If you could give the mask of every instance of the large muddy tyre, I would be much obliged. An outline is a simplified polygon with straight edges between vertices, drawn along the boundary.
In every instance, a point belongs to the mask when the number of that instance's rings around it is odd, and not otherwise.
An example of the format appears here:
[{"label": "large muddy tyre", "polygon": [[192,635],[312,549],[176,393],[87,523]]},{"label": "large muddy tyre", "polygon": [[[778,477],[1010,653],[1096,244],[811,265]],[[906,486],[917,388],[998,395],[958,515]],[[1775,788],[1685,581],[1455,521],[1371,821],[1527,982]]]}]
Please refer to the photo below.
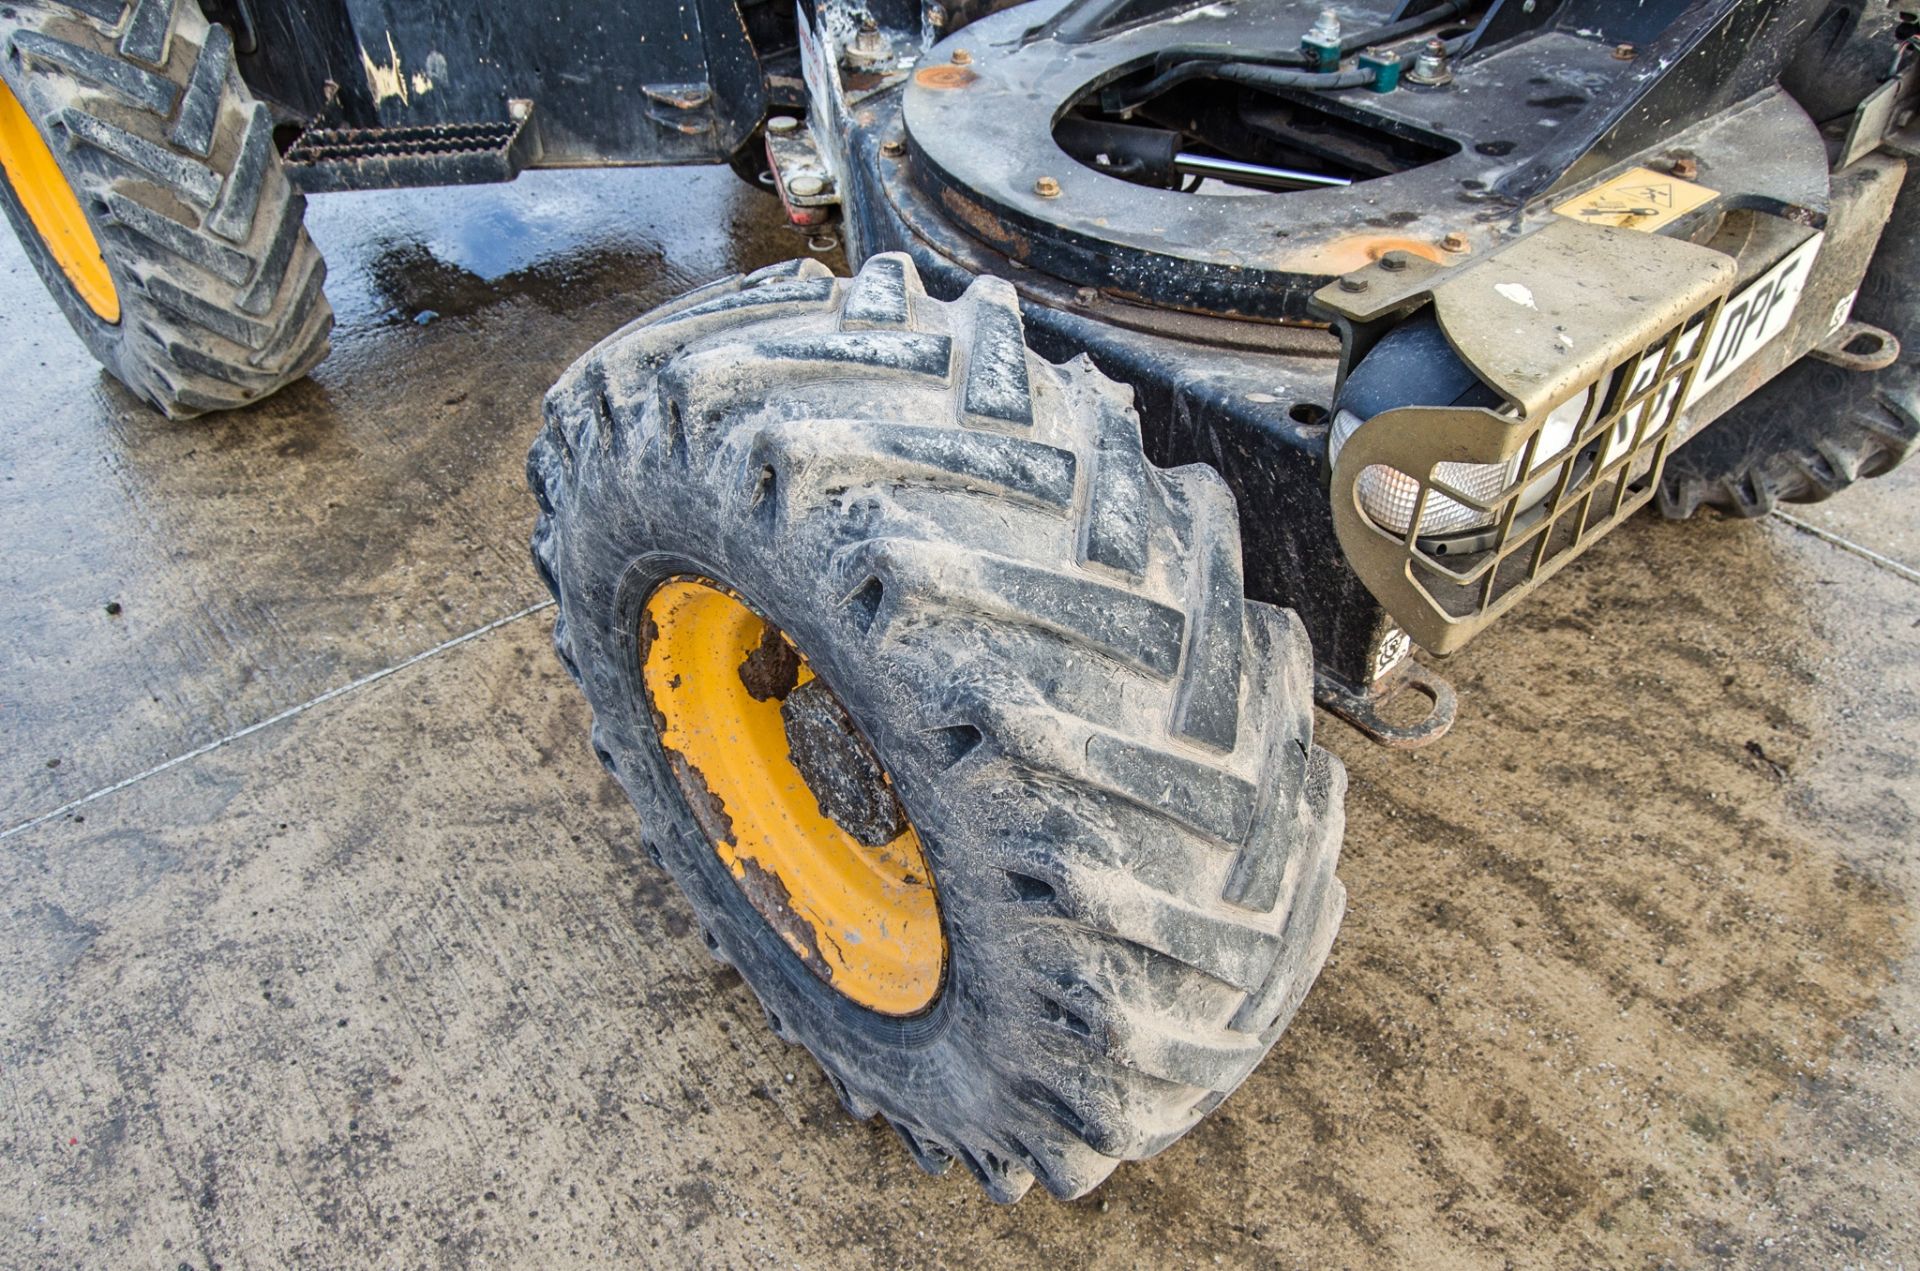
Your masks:
[{"label": "large muddy tyre", "polygon": [[[1204,466],[1159,470],[1145,461],[1130,393],[1082,359],[1056,367],[1028,351],[1013,289],[984,278],[951,304],[927,297],[907,256],[888,253],[845,280],[803,261],[712,284],[632,324],[576,362],[551,393],[528,473],[541,508],[533,556],[558,601],[554,645],[594,708],[593,747],[640,809],[644,840],[696,910],[710,947],[753,987],[779,1036],[808,1047],[853,1116],[882,1115],[930,1172],[959,1159],[996,1200],[1016,1200],[1036,1179],[1061,1198],[1084,1194],[1123,1161],[1151,1156],[1179,1137],[1243,1081],[1280,1035],[1323,962],[1345,904],[1335,875],[1345,771],[1313,742],[1309,644],[1293,615],[1243,598],[1237,512],[1221,478]],[[867,843],[873,913],[849,908],[808,871],[849,842]]]},{"label": "large muddy tyre", "polygon": [[250,97],[234,68],[232,41],[224,28],[207,23],[192,0],[14,1],[0,9],[0,168],[0,198],[26,252],[83,342],[108,371],[144,400],[175,419],[245,405],[304,375],[326,355],[333,316],[323,293],[324,264],[303,226],[304,200],[281,168],[268,109]]},{"label": "large muddy tyre", "polygon": [[1665,464],[1657,498],[1663,516],[1684,520],[1704,506],[1742,519],[1766,515],[1782,503],[1822,502],[1859,480],[1889,473],[1911,453],[1920,434],[1920,176],[1910,173],[1868,268],[1853,309],[1853,318],[1885,329],[1902,343],[1898,360],[1877,371],[1849,370],[1810,356],[1797,361],[1678,448]]}]

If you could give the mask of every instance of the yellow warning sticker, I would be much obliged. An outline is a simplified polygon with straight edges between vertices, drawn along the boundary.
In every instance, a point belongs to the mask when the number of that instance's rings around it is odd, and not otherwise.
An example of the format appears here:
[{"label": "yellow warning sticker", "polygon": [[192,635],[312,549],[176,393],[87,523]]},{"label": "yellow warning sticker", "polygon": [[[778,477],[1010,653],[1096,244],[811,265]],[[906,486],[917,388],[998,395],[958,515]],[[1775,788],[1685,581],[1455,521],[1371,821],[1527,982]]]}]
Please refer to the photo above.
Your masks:
[{"label": "yellow warning sticker", "polygon": [[1717,190],[1643,167],[1636,167],[1591,190],[1555,207],[1557,214],[1588,223],[1650,232],[1717,197]]}]

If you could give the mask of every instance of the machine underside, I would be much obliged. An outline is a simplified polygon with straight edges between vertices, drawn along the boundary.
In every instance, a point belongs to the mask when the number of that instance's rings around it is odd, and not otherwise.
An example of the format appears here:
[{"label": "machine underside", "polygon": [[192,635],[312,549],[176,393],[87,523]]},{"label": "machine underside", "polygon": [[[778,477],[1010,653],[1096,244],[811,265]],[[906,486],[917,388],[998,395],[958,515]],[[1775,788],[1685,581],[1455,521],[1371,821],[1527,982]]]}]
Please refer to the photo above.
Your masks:
[{"label": "machine underside", "polygon": [[[1825,0],[1702,0],[1620,5],[1597,0],[1401,0],[1322,6],[1293,0],[1037,0],[1024,4],[697,4],[595,3],[544,16],[361,0],[269,10],[249,0],[221,0],[209,14],[233,26],[241,72],[277,112],[290,177],[308,190],[509,179],[524,167],[732,160],[748,176],[763,169],[797,225],[839,220],[852,260],[904,249],[942,299],[989,273],[1017,288],[1035,348],[1055,361],[1084,354],[1135,391],[1152,461],[1213,465],[1238,497],[1248,596],[1296,610],[1312,635],[1322,702],[1389,744],[1416,744],[1444,732],[1453,710],[1447,685],[1405,655],[1414,644],[1447,653],[1649,498],[1665,454],[1793,361],[1854,334],[1845,317],[1905,169],[1880,143],[1916,86],[1899,59],[1913,32]],[[1422,313],[1437,315],[1450,346],[1495,397],[1398,430],[1403,449],[1459,471],[1503,464],[1520,475],[1503,490],[1465,491],[1416,472],[1404,494],[1458,512],[1475,533],[1448,537],[1351,513],[1363,475],[1337,466],[1331,442],[1345,376],[1386,333]],[[1500,278],[1516,246],[1550,230],[1559,255],[1534,251],[1528,277]],[[1389,724],[1379,708],[1407,688],[1431,699],[1425,718]],[[1541,435],[1553,411],[1577,413],[1552,473]],[[1527,303],[1471,300],[1468,279]]]}]

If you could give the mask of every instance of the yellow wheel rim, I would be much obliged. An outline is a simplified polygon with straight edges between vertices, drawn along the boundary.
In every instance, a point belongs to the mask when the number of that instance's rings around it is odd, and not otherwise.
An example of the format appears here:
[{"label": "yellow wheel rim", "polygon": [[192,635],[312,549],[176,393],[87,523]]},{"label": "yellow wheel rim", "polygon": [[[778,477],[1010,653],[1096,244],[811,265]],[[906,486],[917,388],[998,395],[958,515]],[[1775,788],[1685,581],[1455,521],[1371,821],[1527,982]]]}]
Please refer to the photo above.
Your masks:
[{"label": "yellow wheel rim", "polygon": [[[857,1004],[886,1015],[905,1016],[924,1010],[938,994],[946,958],[936,893],[919,839],[894,797],[891,781],[830,692],[783,634],[732,593],[705,579],[675,578],[656,588],[645,605],[641,653],[642,681],[676,781],[712,847],[750,903],[812,972]],[[817,746],[821,718],[840,721],[825,747]],[[825,809],[814,785],[828,791]]]},{"label": "yellow wheel rim", "polygon": [[103,322],[118,323],[121,311],[119,299],[96,238],[74,192],[44,139],[10,88],[0,80],[0,169],[42,241],[80,298]]}]

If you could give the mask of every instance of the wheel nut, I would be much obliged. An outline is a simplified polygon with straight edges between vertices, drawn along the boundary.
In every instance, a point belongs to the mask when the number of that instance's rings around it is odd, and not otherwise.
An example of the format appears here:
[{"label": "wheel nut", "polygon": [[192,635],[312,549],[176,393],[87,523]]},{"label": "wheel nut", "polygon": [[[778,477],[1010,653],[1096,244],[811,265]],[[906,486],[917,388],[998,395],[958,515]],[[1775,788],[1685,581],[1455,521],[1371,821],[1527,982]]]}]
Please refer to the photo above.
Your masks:
[{"label": "wheel nut", "polygon": [[1034,192],[1044,198],[1056,198],[1062,193],[1062,187],[1056,179],[1050,176],[1042,176],[1035,181],[1033,186]]},{"label": "wheel nut", "polygon": [[954,65],[969,65],[972,61],[971,53],[967,49],[959,48],[952,51],[951,60]]},{"label": "wheel nut", "polygon": [[1457,232],[1450,232],[1441,239],[1441,247],[1448,252],[1458,253],[1467,251],[1470,244],[1466,236]]},{"label": "wheel nut", "polygon": [[794,117],[786,115],[778,115],[769,119],[766,126],[768,131],[777,134],[785,134],[797,131],[800,122]]},{"label": "wheel nut", "polygon": [[880,148],[883,155],[887,157],[896,158],[904,155],[906,148],[905,143],[898,139],[888,139],[882,143]]}]

